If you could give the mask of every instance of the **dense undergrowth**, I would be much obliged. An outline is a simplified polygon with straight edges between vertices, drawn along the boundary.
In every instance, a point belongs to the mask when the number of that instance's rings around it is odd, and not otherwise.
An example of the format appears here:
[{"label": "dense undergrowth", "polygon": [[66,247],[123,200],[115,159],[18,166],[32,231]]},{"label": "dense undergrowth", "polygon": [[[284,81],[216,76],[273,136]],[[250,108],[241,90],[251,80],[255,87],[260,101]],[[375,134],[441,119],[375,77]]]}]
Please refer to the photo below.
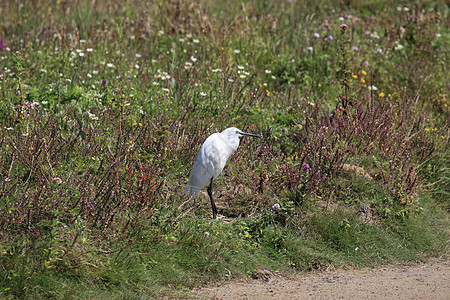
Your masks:
[{"label": "dense undergrowth", "polygon": [[[195,286],[242,276],[258,277],[258,269],[284,272],[370,266],[394,262],[423,261],[432,256],[447,257],[449,192],[448,27],[448,8],[443,1],[399,1],[395,6],[387,1],[247,1],[156,1],[148,5],[145,1],[77,1],[3,1],[0,13],[0,77],[0,292],[4,298],[36,298],[174,296]],[[232,125],[263,136],[258,142],[244,139],[215,184],[218,209],[225,219],[211,221],[209,202],[205,194],[192,202],[182,192],[201,144],[208,135]]]}]

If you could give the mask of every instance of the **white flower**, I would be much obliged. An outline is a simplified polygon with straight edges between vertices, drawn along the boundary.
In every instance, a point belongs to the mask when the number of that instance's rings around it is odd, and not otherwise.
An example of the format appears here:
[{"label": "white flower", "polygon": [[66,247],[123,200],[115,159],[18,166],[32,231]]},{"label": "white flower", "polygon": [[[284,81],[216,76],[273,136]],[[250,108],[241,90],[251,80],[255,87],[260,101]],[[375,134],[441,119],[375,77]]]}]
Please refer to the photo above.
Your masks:
[{"label": "white flower", "polygon": [[164,35],[164,31],[163,30],[159,30],[158,32],[160,35]]},{"label": "white flower", "polygon": [[169,92],[170,90],[167,88],[163,88],[161,89],[165,92]]},{"label": "white flower", "polygon": [[235,49],[234,52],[234,53],[239,54],[240,52],[240,50],[239,49]]},{"label": "white flower", "polygon": [[156,82],[151,83],[156,86],[159,85],[159,84],[160,83]]},{"label": "white flower", "polygon": [[139,69],[140,66],[137,64],[135,64],[135,68],[138,69]]},{"label": "white flower", "polygon": [[94,70],[91,72],[95,75],[98,74],[98,70]]},{"label": "white flower", "polygon": [[112,68],[115,66],[111,63],[109,63],[108,62],[107,67]]},{"label": "white flower", "polygon": [[372,86],[368,86],[368,89],[371,90],[372,90],[376,91],[377,89],[377,87],[373,85]]},{"label": "white flower", "polygon": [[396,51],[404,49],[404,46],[400,44],[397,44],[394,48]]},{"label": "white flower", "polygon": [[240,78],[244,79],[242,78],[246,78],[246,75],[244,74],[239,75],[240,77]]},{"label": "white flower", "polygon": [[196,60],[198,59],[193,56],[192,55],[190,59],[194,62],[198,61]]},{"label": "white flower", "polygon": [[266,75],[267,74],[271,74],[271,70],[265,70]]},{"label": "white flower", "polygon": [[80,53],[79,54],[80,57],[84,57],[86,55],[82,52]]},{"label": "white flower", "polygon": [[195,43],[199,43],[199,40],[197,39],[193,39],[194,44]]},{"label": "white flower", "polygon": [[238,65],[238,69],[243,70],[244,68],[244,66],[242,66]]},{"label": "white flower", "polygon": [[136,58],[140,58],[143,56],[141,54],[137,53],[135,55]]},{"label": "white flower", "polygon": [[228,78],[229,83],[230,82],[234,82],[235,81],[231,78]]},{"label": "white flower", "polygon": [[86,51],[89,52],[93,52],[93,48],[87,48]]},{"label": "white flower", "polygon": [[181,42],[185,42],[185,39],[183,38],[179,38],[180,43]]},{"label": "white flower", "polygon": [[88,112],[87,111],[88,116],[93,120],[98,120],[98,118],[95,114]]},{"label": "white flower", "polygon": [[92,75],[89,73],[87,73],[87,77],[92,78]]},{"label": "white flower", "polygon": [[201,92],[200,95],[202,96],[206,96],[208,94],[205,92]]},{"label": "white flower", "polygon": [[219,68],[214,69],[211,71],[214,73],[221,72],[223,71]]},{"label": "white flower", "polygon": [[192,34],[186,34],[187,39],[188,38],[192,38]]}]

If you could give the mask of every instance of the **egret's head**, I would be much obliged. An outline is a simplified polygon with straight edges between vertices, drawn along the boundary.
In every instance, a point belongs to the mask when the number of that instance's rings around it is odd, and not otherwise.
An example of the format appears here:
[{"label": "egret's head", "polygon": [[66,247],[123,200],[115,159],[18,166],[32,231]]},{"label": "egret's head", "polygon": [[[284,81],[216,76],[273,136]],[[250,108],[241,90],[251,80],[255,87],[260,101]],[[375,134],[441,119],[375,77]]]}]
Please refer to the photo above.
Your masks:
[{"label": "egret's head", "polygon": [[256,137],[260,138],[260,136],[258,135],[247,133],[242,131],[235,127],[230,127],[221,132],[221,135],[223,135],[229,139],[233,139],[242,137],[243,136],[249,136]]}]

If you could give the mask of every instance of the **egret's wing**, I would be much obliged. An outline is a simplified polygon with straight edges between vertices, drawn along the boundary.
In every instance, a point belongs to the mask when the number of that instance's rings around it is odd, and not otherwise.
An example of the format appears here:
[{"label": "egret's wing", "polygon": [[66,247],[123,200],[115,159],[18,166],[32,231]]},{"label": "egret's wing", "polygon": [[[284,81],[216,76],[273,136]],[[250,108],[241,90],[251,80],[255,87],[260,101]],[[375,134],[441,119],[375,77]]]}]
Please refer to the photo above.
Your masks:
[{"label": "egret's wing", "polygon": [[200,150],[198,155],[192,172],[188,183],[185,189],[190,197],[194,197],[198,196],[200,190],[209,184],[212,178],[216,178],[220,173],[223,167],[221,163],[220,153],[217,142],[218,142],[217,136],[213,134],[206,139]]}]

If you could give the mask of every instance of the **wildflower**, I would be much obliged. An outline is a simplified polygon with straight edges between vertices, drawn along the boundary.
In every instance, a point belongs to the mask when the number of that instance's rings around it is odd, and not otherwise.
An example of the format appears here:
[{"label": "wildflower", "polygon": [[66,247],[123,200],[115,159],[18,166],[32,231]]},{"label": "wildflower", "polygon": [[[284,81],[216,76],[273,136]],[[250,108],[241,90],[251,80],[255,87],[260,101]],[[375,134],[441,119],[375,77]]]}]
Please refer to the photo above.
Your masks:
[{"label": "wildflower", "polygon": [[378,95],[382,98],[384,98],[385,94],[382,92]]},{"label": "wildflower", "polygon": [[56,182],[58,185],[62,184],[62,179],[59,177],[54,177],[52,180],[52,182]]},{"label": "wildflower", "polygon": [[272,207],[271,210],[273,213],[277,213],[278,211],[281,207],[279,203],[275,203]]},{"label": "wildflower", "polygon": [[32,151],[35,149],[33,147],[29,147],[29,150]]},{"label": "wildflower", "polygon": [[319,33],[314,33],[314,38],[319,38],[320,37]]},{"label": "wildflower", "polygon": [[383,51],[381,48],[377,48],[376,51],[376,52],[380,54],[384,52]]},{"label": "wildflower", "polygon": [[359,78],[356,76],[358,75],[356,75],[351,76],[355,79]]},{"label": "wildflower", "polygon": [[93,48],[87,48],[86,51],[89,52],[93,52]]},{"label": "wildflower", "polygon": [[307,49],[311,54],[313,51],[313,47],[308,47]]},{"label": "wildflower", "polygon": [[340,27],[341,28],[343,32],[347,30],[348,28],[349,27],[345,24],[341,24]]},{"label": "wildflower", "polygon": [[207,238],[209,236],[209,232],[205,231],[204,233]]},{"label": "wildflower", "polygon": [[308,171],[309,171],[310,167],[307,163],[303,163],[302,166],[303,170]]},{"label": "wildflower", "polygon": [[318,87],[321,87],[321,84],[319,82]]},{"label": "wildflower", "polygon": [[377,89],[377,87],[373,85],[371,86],[369,86],[368,89],[371,90],[376,91]]},{"label": "wildflower", "polygon": [[0,38],[0,51],[5,51],[6,49],[6,42],[4,38]]},{"label": "wildflower", "polygon": [[267,74],[271,74],[271,70],[265,70],[266,75]]},{"label": "wildflower", "polygon": [[213,69],[212,72],[215,73],[223,71],[219,68],[215,68],[217,69]]},{"label": "wildflower", "polygon": [[198,60],[193,56],[192,55],[190,59],[194,62],[195,62]]},{"label": "wildflower", "polygon": [[159,85],[159,83],[155,81],[151,84],[153,84],[155,86]]},{"label": "wildflower", "polygon": [[239,49],[235,49],[234,52],[234,53],[239,54],[240,52],[240,50]]},{"label": "wildflower", "polygon": [[361,78],[361,82],[364,83],[365,83],[365,79]]},{"label": "wildflower", "polygon": [[396,51],[404,49],[404,46],[400,44],[397,44],[394,48]]},{"label": "wildflower", "polygon": [[332,41],[333,40],[333,36],[329,35],[328,38],[329,41]]},{"label": "wildflower", "polygon": [[144,125],[141,123],[139,123],[139,126],[142,127]]},{"label": "wildflower", "polygon": [[115,66],[111,63],[107,63],[107,67],[112,68]]},{"label": "wildflower", "polygon": [[238,65],[238,69],[243,70],[244,68],[244,66]]},{"label": "wildflower", "polygon": [[270,95],[270,91],[268,90],[266,90],[267,97],[268,96]]},{"label": "wildflower", "polygon": [[93,120],[98,120],[98,118],[95,114],[88,112],[87,111],[88,116]]},{"label": "wildflower", "polygon": [[363,70],[361,73],[363,74],[361,75],[365,75],[363,76],[367,75],[366,71]]},{"label": "wildflower", "polygon": [[199,43],[199,39],[193,39],[194,44],[195,43]]},{"label": "wildflower", "polygon": [[202,96],[206,96],[208,94],[205,92],[201,92],[200,95]]}]

